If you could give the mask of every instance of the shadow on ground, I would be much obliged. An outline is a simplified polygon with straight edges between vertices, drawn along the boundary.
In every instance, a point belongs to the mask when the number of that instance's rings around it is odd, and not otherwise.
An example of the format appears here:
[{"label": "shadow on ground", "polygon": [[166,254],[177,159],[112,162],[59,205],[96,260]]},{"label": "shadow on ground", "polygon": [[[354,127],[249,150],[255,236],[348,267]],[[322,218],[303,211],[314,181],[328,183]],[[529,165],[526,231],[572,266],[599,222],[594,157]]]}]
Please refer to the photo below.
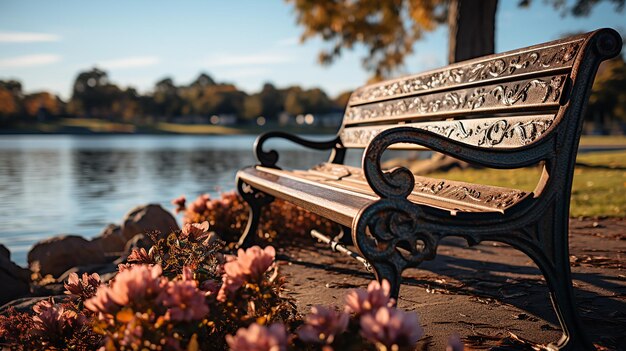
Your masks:
[{"label": "shadow on ground", "polygon": [[[463,239],[449,238],[442,241],[435,260],[423,263],[419,269],[406,270],[398,306],[406,310],[416,310],[426,333],[421,345],[428,345],[434,350],[444,349],[448,336],[458,334],[467,345],[479,349],[487,349],[517,337],[541,344],[558,341],[561,332],[549,299],[547,287],[539,271],[527,256],[503,244],[488,242],[469,248]],[[576,296],[583,320],[595,344],[610,349],[622,349],[626,343],[626,276],[623,270],[623,257],[626,252],[626,219],[609,219],[605,220],[571,220],[570,251]],[[343,306],[343,296],[351,289],[365,287],[373,277],[361,264],[310,240],[279,239],[281,271],[288,277],[287,288],[305,314],[312,305],[319,304]],[[508,349],[520,349],[519,345]]]}]

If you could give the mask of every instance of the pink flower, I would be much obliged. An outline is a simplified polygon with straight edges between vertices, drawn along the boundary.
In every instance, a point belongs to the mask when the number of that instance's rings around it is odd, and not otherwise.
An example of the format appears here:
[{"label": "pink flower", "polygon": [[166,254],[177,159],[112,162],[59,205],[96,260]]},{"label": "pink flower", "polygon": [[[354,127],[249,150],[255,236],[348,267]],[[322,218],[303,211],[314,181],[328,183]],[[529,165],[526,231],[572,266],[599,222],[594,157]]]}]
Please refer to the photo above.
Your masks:
[{"label": "pink flower", "polygon": [[185,196],[179,196],[179,197],[171,201],[172,204],[176,206],[175,211],[176,215],[177,214],[180,212],[185,211],[185,206],[186,200]]},{"label": "pink flower", "polygon": [[273,263],[275,258],[275,250],[272,246],[268,246],[264,249],[262,249],[258,246],[254,246],[246,250],[240,249],[238,251],[237,262],[242,273],[248,277],[254,280],[260,279],[264,273],[268,270]]},{"label": "pink flower", "polygon": [[224,268],[223,283],[217,297],[217,301],[226,301],[228,295],[232,294],[238,289],[247,281],[258,281],[262,278],[264,273],[270,268],[273,263],[275,255],[275,250],[271,245],[262,250],[259,246],[254,246],[246,250],[240,249],[236,258],[230,256],[227,258],[228,262],[224,264]]},{"label": "pink flower", "polygon": [[278,323],[270,326],[269,328],[255,323],[248,328],[240,328],[237,332],[235,336],[229,335],[226,336],[226,340],[231,350],[240,351],[283,351],[287,349],[287,335],[284,326]]},{"label": "pink flower", "polygon": [[123,271],[128,270],[134,266],[135,265],[127,263],[125,264],[118,264],[118,273]]},{"label": "pink flower", "polygon": [[354,313],[357,315],[362,315],[366,313],[375,313],[378,308],[386,306],[393,306],[393,301],[390,297],[390,285],[387,280],[383,280],[382,285],[377,281],[370,282],[366,291],[362,289],[351,290],[346,296],[345,301],[346,301],[345,312]]},{"label": "pink flower", "polygon": [[192,212],[200,213],[200,214],[204,213],[207,208],[206,205],[207,202],[210,201],[210,197],[208,194],[204,194],[195,199],[194,202],[190,204],[189,210]]},{"label": "pink flower", "polygon": [[349,320],[349,314],[342,312],[338,312],[332,309],[320,305],[312,307],[310,314],[306,316],[305,325],[298,331],[298,335],[304,342],[332,344],[336,336],[346,331]]},{"label": "pink flower", "polygon": [[[244,283],[246,278],[240,271],[238,265],[230,265],[227,271],[222,275],[223,282],[221,286],[217,296],[217,300],[222,302],[226,301],[228,296],[234,294]],[[227,265],[224,265],[225,270]]]},{"label": "pink flower", "polygon": [[83,322],[76,312],[69,310],[67,310],[62,306],[55,304],[53,300],[44,300],[37,303],[33,308],[36,315],[32,317],[34,324],[34,333],[49,337],[52,336],[59,336],[75,328],[78,324]]},{"label": "pink flower", "polygon": [[188,266],[184,266],[182,270],[182,280],[185,281],[193,281],[195,282],[194,278],[194,274],[193,270],[189,267]]},{"label": "pink flower", "polygon": [[148,252],[143,248],[133,248],[133,249],[131,253],[127,258],[128,263],[147,264],[155,264],[156,262],[153,255],[152,251]]},{"label": "pink flower", "polygon": [[203,223],[191,223],[193,224],[188,223],[183,226],[182,233],[182,238],[188,238],[194,241],[200,241],[208,237],[208,233],[209,225],[208,221],[204,221]]},{"label": "pink flower", "polygon": [[108,286],[101,285],[98,289],[96,295],[85,302],[85,307],[93,311],[108,314],[112,314],[118,310],[120,306],[126,306],[131,303],[134,304],[141,304],[159,295],[163,289],[164,284],[161,276],[162,270],[159,265],[150,266],[146,265],[135,265],[127,269],[120,271],[113,282]]},{"label": "pink flower", "polygon": [[169,282],[166,287],[157,300],[168,308],[165,317],[167,320],[178,321],[186,321],[199,320],[203,318],[208,314],[209,310],[205,300],[205,294],[197,288],[197,282],[193,280],[184,280],[180,281]]},{"label": "pink flower", "polygon": [[415,345],[423,333],[418,321],[418,316],[414,313],[410,313],[391,307],[384,306],[379,308],[374,314],[366,314],[361,316],[360,324],[361,328],[361,334],[367,339],[372,342],[384,345],[387,349],[391,349],[396,345],[399,347],[411,347]]},{"label": "pink flower", "polygon": [[80,296],[84,300],[92,297],[96,294],[97,288],[101,285],[100,276],[96,273],[89,275],[87,273],[83,273],[81,280],[76,273],[71,273],[66,283],[64,283],[65,291],[66,294],[71,294]]}]

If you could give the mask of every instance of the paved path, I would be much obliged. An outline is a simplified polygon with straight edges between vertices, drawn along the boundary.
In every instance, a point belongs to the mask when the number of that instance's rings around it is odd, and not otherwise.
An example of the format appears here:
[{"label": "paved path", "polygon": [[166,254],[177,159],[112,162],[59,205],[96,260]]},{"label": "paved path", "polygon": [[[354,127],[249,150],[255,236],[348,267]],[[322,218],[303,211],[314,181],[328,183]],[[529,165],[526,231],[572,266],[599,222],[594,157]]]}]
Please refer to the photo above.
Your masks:
[{"label": "paved path", "polygon": [[[488,243],[469,248],[463,240],[453,238],[444,241],[435,260],[423,264],[420,269],[413,269],[405,272],[399,305],[403,309],[417,311],[426,335],[421,345],[429,344],[431,350],[444,350],[448,336],[455,333],[461,336],[465,343],[479,349],[499,344],[512,333],[518,337],[540,343],[555,341],[560,337],[560,331],[547,294],[547,288],[538,270],[526,256],[505,245]],[[571,224],[570,244],[576,293],[581,309],[584,323],[588,326],[594,342],[610,349],[620,349],[619,345],[626,345],[626,273],[624,269],[626,250],[626,219],[590,220],[573,220]],[[366,286],[372,277],[358,262],[331,251],[311,240],[308,248],[295,244],[280,250],[281,270],[287,277],[287,287],[304,313],[314,304],[343,305],[343,297],[349,289]]]}]

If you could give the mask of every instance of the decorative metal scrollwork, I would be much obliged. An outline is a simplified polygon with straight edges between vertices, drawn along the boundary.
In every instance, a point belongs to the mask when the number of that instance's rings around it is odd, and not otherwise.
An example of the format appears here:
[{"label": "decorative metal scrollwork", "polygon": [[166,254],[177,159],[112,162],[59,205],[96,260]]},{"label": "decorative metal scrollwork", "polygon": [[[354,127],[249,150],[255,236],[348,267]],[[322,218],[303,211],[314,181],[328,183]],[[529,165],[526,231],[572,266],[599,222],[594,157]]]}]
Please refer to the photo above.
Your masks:
[{"label": "decorative metal scrollwork", "polygon": [[254,148],[256,157],[259,162],[262,166],[273,168],[278,168],[277,164],[279,157],[278,152],[274,150],[265,151],[263,148],[264,143],[268,140],[273,138],[280,139],[285,139],[302,146],[318,150],[326,150],[333,149],[333,153],[331,156],[331,162],[335,162],[342,163],[345,155],[345,151],[339,137],[335,137],[334,139],[327,141],[315,141],[307,140],[293,134],[277,131],[262,134],[256,139]]},{"label": "decorative metal scrollwork", "polygon": [[[464,120],[422,123],[415,123],[406,125],[414,128],[426,130],[467,144],[485,147],[503,146],[510,147],[517,147],[530,144],[542,137],[550,128],[554,122],[553,116],[531,116],[529,117],[514,117],[503,119]],[[395,126],[383,126],[379,128],[368,127],[364,128],[345,128],[340,135],[345,145],[368,145],[373,138],[385,129],[393,128]]]},{"label": "decorative metal scrollwork", "polygon": [[438,241],[438,237],[421,226],[420,219],[422,212],[419,206],[407,201],[381,199],[367,207],[362,211],[354,231],[354,241],[363,255],[375,266],[377,262],[393,262],[400,271],[406,267],[419,265],[423,261],[435,258]]},{"label": "decorative metal scrollwork", "polygon": [[372,119],[412,117],[422,115],[446,112],[468,112],[483,109],[506,109],[512,106],[524,106],[558,102],[566,78],[565,74],[556,76],[492,85],[443,93],[436,93],[414,97],[410,97],[350,107],[347,109],[344,123],[365,123]]},{"label": "decorative metal scrollwork", "polygon": [[398,95],[403,95],[445,87],[450,87],[461,84],[482,81],[531,72],[538,72],[542,70],[571,66],[581,46],[581,41],[576,41],[515,54],[504,54],[500,57],[487,60],[458,66],[454,68],[446,69],[431,73],[408,77],[376,85],[368,86],[357,90],[351,98],[350,105],[362,104],[392,97]]},{"label": "decorative metal scrollwork", "polygon": [[239,179],[237,184],[239,193],[245,201],[250,204],[254,203],[262,206],[271,203],[274,199],[274,197],[270,195],[263,192],[259,191],[251,186],[243,180]]}]

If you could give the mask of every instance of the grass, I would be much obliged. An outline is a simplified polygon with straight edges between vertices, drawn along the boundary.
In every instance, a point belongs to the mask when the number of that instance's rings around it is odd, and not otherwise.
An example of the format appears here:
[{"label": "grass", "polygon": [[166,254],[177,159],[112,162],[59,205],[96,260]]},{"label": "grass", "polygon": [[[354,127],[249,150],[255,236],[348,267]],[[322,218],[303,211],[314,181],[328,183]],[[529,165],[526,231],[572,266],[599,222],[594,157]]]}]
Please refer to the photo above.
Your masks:
[{"label": "grass", "polygon": [[227,127],[223,126],[207,124],[199,125],[190,125],[171,123],[157,123],[155,127],[158,130],[163,132],[181,134],[217,134],[224,135],[241,134],[241,130],[238,128]]},{"label": "grass", "polygon": [[98,119],[80,118],[68,118],[60,120],[59,124],[62,127],[66,127],[83,128],[95,133],[132,133],[136,131],[136,127],[134,125],[126,123],[112,122]]},{"label": "grass", "polygon": [[580,141],[580,145],[585,146],[622,146],[626,145],[626,136],[614,135],[616,136],[582,136]]},{"label": "grass", "polygon": [[[619,169],[594,168],[577,166],[575,170],[571,198],[570,215],[576,217],[582,216],[587,217],[626,217],[626,151],[608,152],[588,153],[579,155],[577,162],[589,165],[617,167]],[[446,173],[434,173],[428,176],[471,182],[487,184],[530,191],[534,189],[541,172],[537,167],[514,170],[474,169],[460,170],[453,170]]]}]

